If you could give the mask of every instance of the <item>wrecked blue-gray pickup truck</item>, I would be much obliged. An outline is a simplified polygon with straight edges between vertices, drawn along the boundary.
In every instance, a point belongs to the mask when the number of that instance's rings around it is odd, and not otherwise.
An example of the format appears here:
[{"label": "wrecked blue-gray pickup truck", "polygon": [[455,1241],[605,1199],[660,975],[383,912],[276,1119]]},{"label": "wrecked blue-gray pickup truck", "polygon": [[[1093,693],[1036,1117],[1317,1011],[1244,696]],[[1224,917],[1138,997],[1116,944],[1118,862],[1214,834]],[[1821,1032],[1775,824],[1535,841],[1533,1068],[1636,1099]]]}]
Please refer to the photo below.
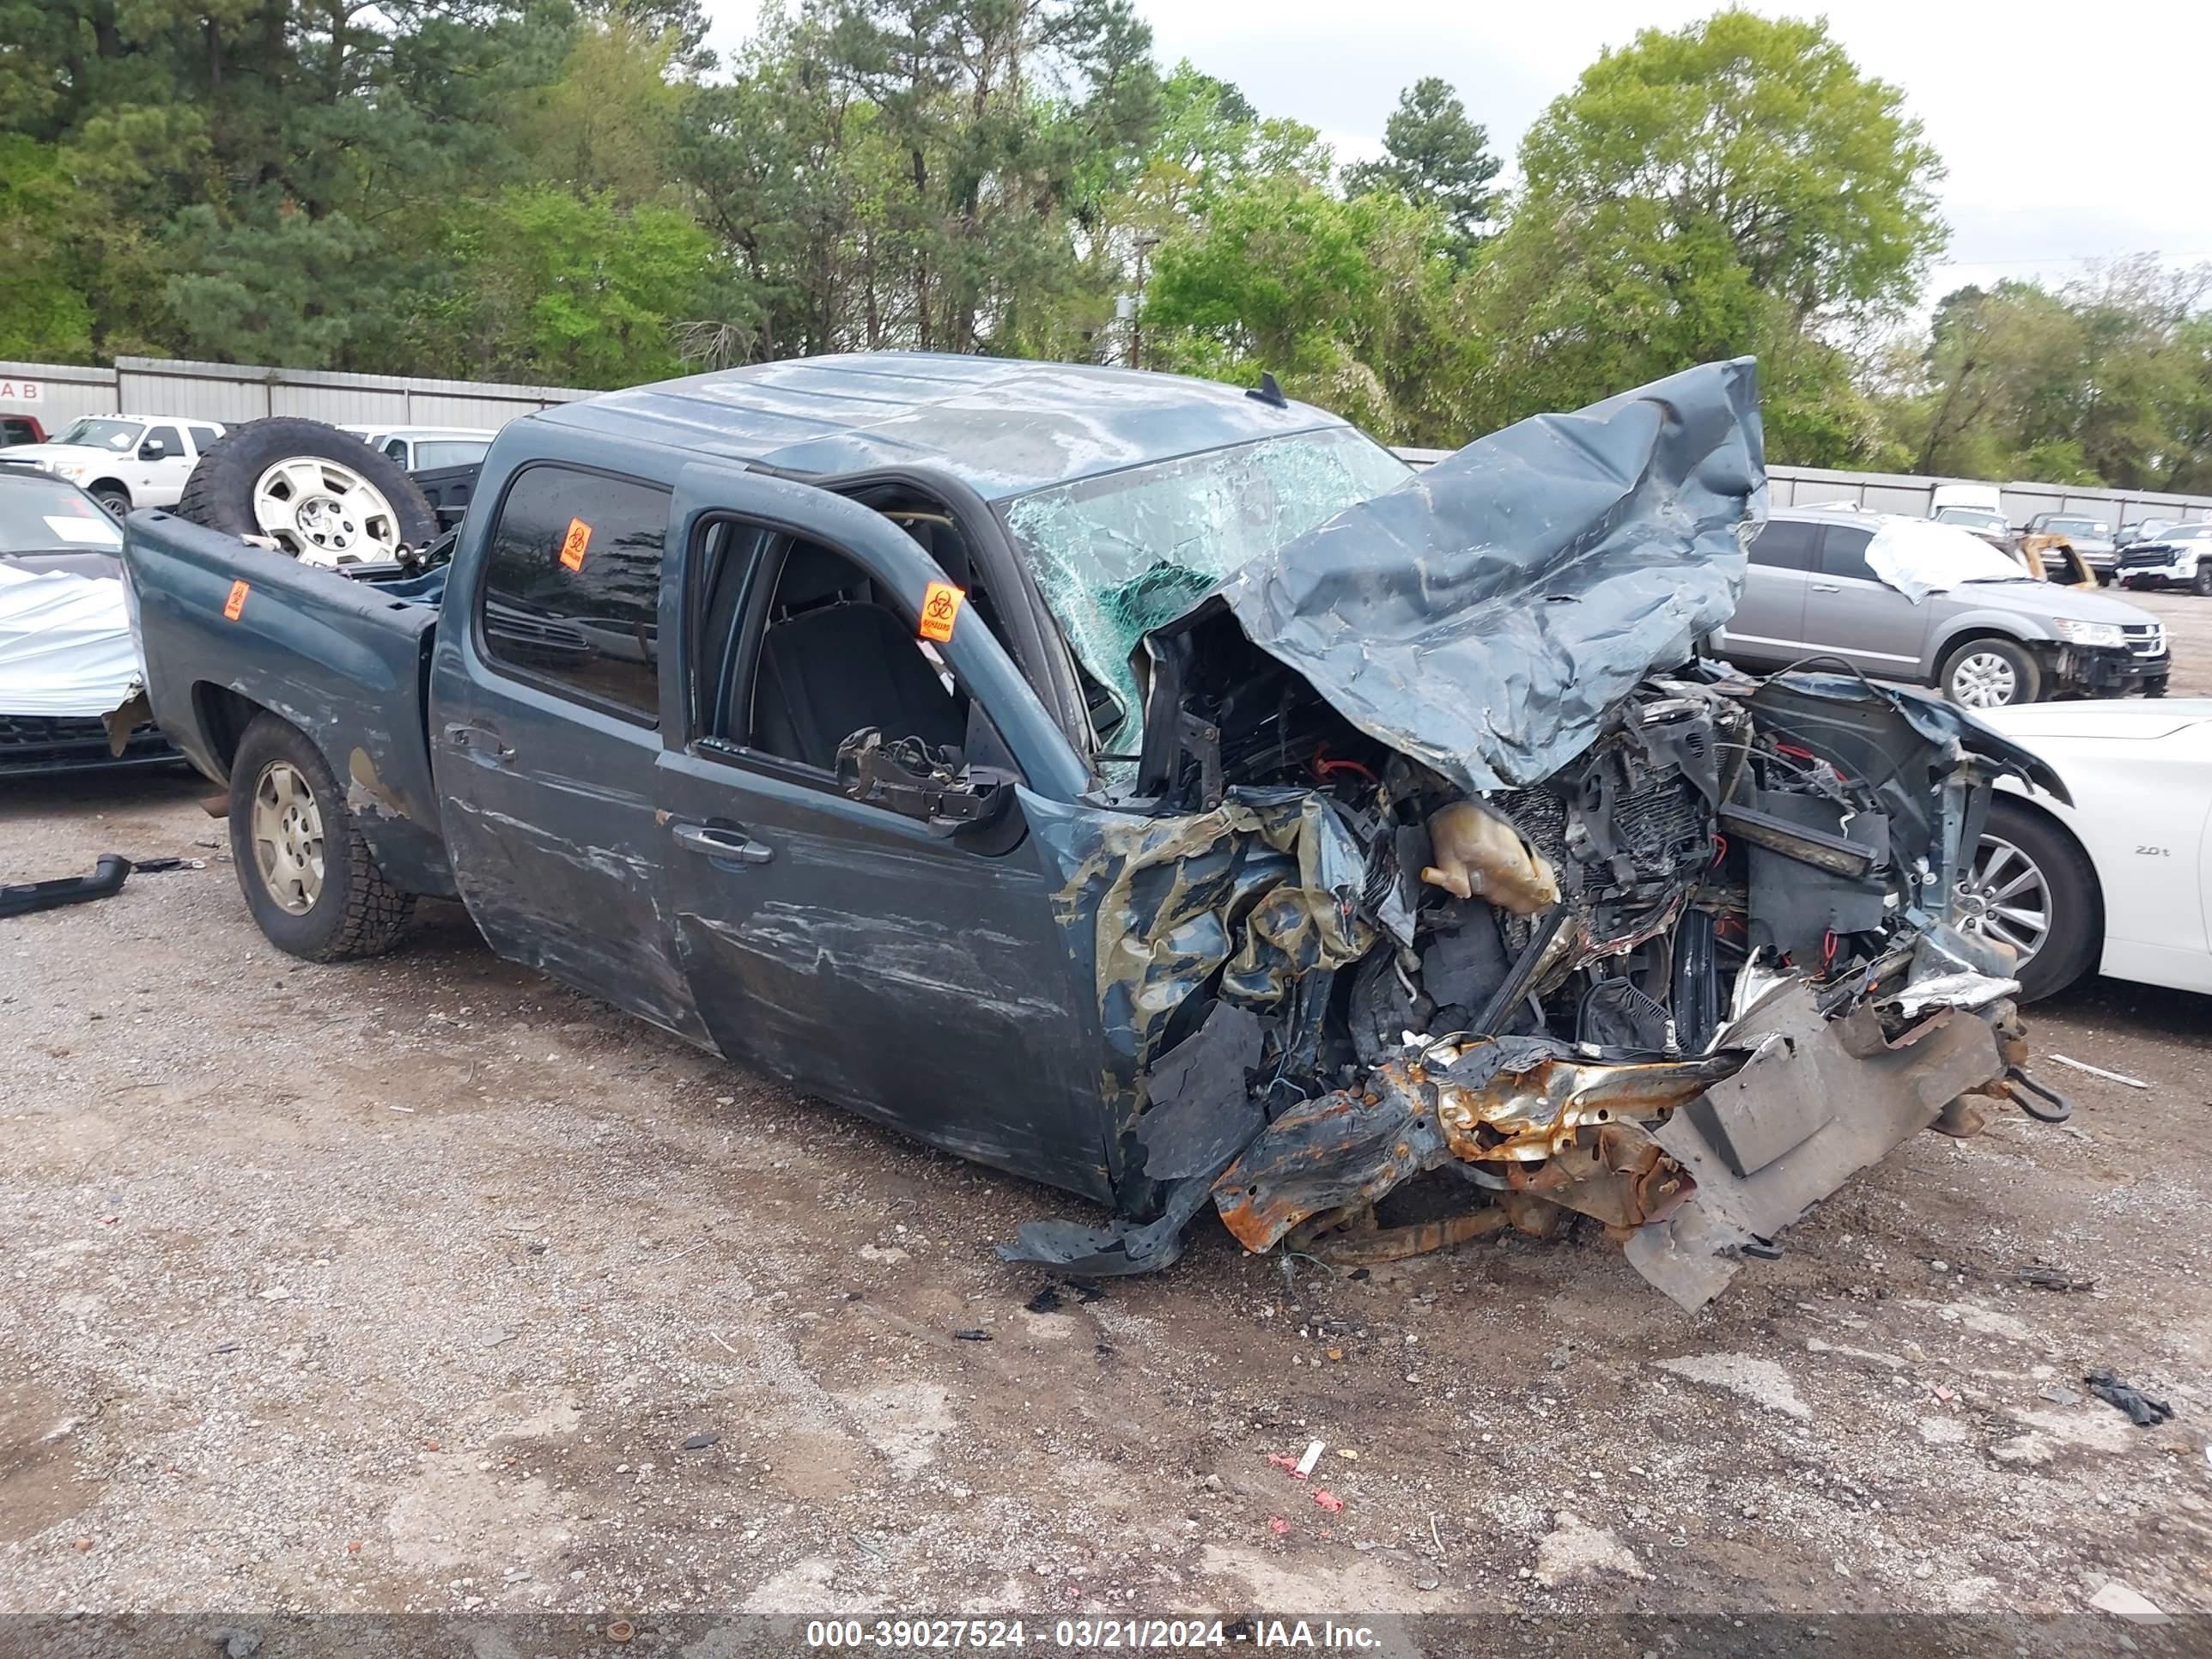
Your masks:
[{"label": "wrecked blue-gray pickup truck", "polygon": [[1732,610],[1765,495],[1753,365],[1722,363],[1492,435],[1419,475],[1335,416],[1262,392],[1121,370],[879,354],[778,363],[613,393],[515,421],[497,438],[459,535],[397,569],[315,570],[160,512],[131,517],[125,559],[155,718],[228,796],[238,875],[258,923],[279,947],[320,961],[387,949],[418,894],[459,897],[496,951],[935,1146],[1110,1206],[1109,1225],[1035,1222],[1001,1253],[1089,1275],[1164,1267],[1208,1204],[1241,1243],[1370,1261],[1512,1225],[1534,1233],[1590,1217],[1676,1302],[1698,1306],[1810,1204],[1939,1116],[1955,1131],[2007,1092],[2045,1116],[2063,1104],[2030,1091],[2006,955],[1945,921],[1995,775],[2059,780],[1954,708],[1835,671],[1748,680],[1692,653]]}]

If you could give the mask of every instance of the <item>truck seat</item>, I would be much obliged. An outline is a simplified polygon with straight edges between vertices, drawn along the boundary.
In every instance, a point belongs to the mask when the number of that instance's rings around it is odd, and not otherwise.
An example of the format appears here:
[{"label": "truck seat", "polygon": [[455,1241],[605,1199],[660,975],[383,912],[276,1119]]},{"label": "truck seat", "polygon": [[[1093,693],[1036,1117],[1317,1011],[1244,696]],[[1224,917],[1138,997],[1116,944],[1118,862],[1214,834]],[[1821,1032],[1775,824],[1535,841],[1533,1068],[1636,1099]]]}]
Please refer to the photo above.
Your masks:
[{"label": "truck seat", "polygon": [[897,613],[878,605],[845,599],[774,623],[763,637],[753,712],[753,747],[825,770],[834,770],[838,746],[847,737],[867,726],[878,727],[887,741],[915,736],[931,747],[960,746],[967,732],[966,699],[949,689]]}]

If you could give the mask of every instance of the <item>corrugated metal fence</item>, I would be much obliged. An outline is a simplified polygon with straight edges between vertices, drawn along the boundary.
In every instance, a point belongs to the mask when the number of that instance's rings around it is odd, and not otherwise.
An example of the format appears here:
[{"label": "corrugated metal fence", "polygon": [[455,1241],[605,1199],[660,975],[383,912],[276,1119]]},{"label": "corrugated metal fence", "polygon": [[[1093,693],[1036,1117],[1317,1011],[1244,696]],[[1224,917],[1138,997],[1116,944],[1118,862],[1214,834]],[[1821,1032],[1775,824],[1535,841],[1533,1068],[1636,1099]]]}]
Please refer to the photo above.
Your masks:
[{"label": "corrugated metal fence", "polygon": [[[0,410],[36,413],[50,431],[81,415],[133,412],[235,422],[275,415],[302,416],[341,425],[496,427],[519,415],[592,394],[573,388],[368,375],[125,357],[112,369],[21,362],[0,362]],[[2015,525],[2046,511],[2093,517],[2112,526],[2147,517],[2212,518],[2212,496],[2077,489],[2015,481],[2001,486],[2005,511]],[[1777,466],[1769,471],[1771,504],[1800,506],[1846,501],[1869,509],[1926,517],[1938,478]],[[1407,449],[1399,452],[1418,465],[1443,459],[1444,451]]]},{"label": "corrugated metal fence", "polygon": [[[1925,518],[1930,514],[1934,490],[1941,484],[1975,481],[1772,465],[1768,470],[1771,507],[1810,506],[1845,502],[1873,511]],[[2065,487],[2027,482],[2000,484],[2003,508],[2011,522],[2020,526],[2039,514],[2058,513],[2094,519],[2112,528],[2146,518],[2212,520],[2212,495],[2183,495]],[[1431,465],[1451,453],[1443,450],[1401,448],[1397,453],[1416,465]]]},{"label": "corrugated metal fence", "polygon": [[336,424],[496,428],[514,416],[592,394],[574,388],[382,376],[124,357],[111,369],[21,362],[0,362],[0,410],[34,413],[50,431],[83,414],[159,414],[232,423],[276,415],[307,416]]},{"label": "corrugated metal fence", "polygon": [[[2095,519],[2112,527],[2148,518],[2200,519],[2212,517],[2212,496],[2072,488],[2027,482],[2010,482],[2001,485],[2002,507],[2012,524],[2023,525],[2038,514],[2058,513]],[[1872,510],[1925,518],[1929,514],[1933,490],[1945,481],[1924,477],[1773,466],[1768,469],[1771,506],[1805,506],[1845,501]]]}]

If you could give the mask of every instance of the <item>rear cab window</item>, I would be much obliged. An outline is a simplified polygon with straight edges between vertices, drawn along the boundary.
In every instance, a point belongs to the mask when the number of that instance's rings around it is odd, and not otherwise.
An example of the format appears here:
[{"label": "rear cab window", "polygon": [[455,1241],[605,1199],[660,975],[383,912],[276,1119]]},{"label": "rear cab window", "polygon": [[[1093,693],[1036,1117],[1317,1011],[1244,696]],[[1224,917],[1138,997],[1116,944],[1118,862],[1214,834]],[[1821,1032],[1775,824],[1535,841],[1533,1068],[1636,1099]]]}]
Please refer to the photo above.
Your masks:
[{"label": "rear cab window", "polygon": [[659,724],[659,616],[663,547],[672,496],[665,488],[560,465],[539,464],[519,472],[506,492],[487,550],[477,623],[483,653],[495,666],[561,694],[646,725]]},{"label": "rear cab window", "polygon": [[221,434],[214,427],[194,425],[188,427],[187,430],[196,451],[204,453],[220,441]]}]

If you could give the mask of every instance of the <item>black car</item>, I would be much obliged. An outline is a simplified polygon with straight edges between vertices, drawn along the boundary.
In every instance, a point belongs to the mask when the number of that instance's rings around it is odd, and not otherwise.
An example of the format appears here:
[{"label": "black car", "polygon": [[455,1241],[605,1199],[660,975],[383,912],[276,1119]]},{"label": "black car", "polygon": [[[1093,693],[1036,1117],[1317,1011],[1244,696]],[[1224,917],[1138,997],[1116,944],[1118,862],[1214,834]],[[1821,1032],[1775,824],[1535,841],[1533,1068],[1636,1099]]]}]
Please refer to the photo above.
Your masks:
[{"label": "black car", "polygon": [[[121,528],[94,499],[72,483],[42,473],[0,467],[0,776],[12,779],[106,769],[177,764],[180,755],[150,720],[135,722],[119,754],[112,744],[105,714],[75,708],[68,683],[73,675],[112,673],[127,661],[128,629],[121,611]],[[105,624],[102,605],[76,603],[67,587],[37,579],[58,574],[114,585],[113,624]],[[127,675],[118,684],[118,702],[124,703]]]}]

